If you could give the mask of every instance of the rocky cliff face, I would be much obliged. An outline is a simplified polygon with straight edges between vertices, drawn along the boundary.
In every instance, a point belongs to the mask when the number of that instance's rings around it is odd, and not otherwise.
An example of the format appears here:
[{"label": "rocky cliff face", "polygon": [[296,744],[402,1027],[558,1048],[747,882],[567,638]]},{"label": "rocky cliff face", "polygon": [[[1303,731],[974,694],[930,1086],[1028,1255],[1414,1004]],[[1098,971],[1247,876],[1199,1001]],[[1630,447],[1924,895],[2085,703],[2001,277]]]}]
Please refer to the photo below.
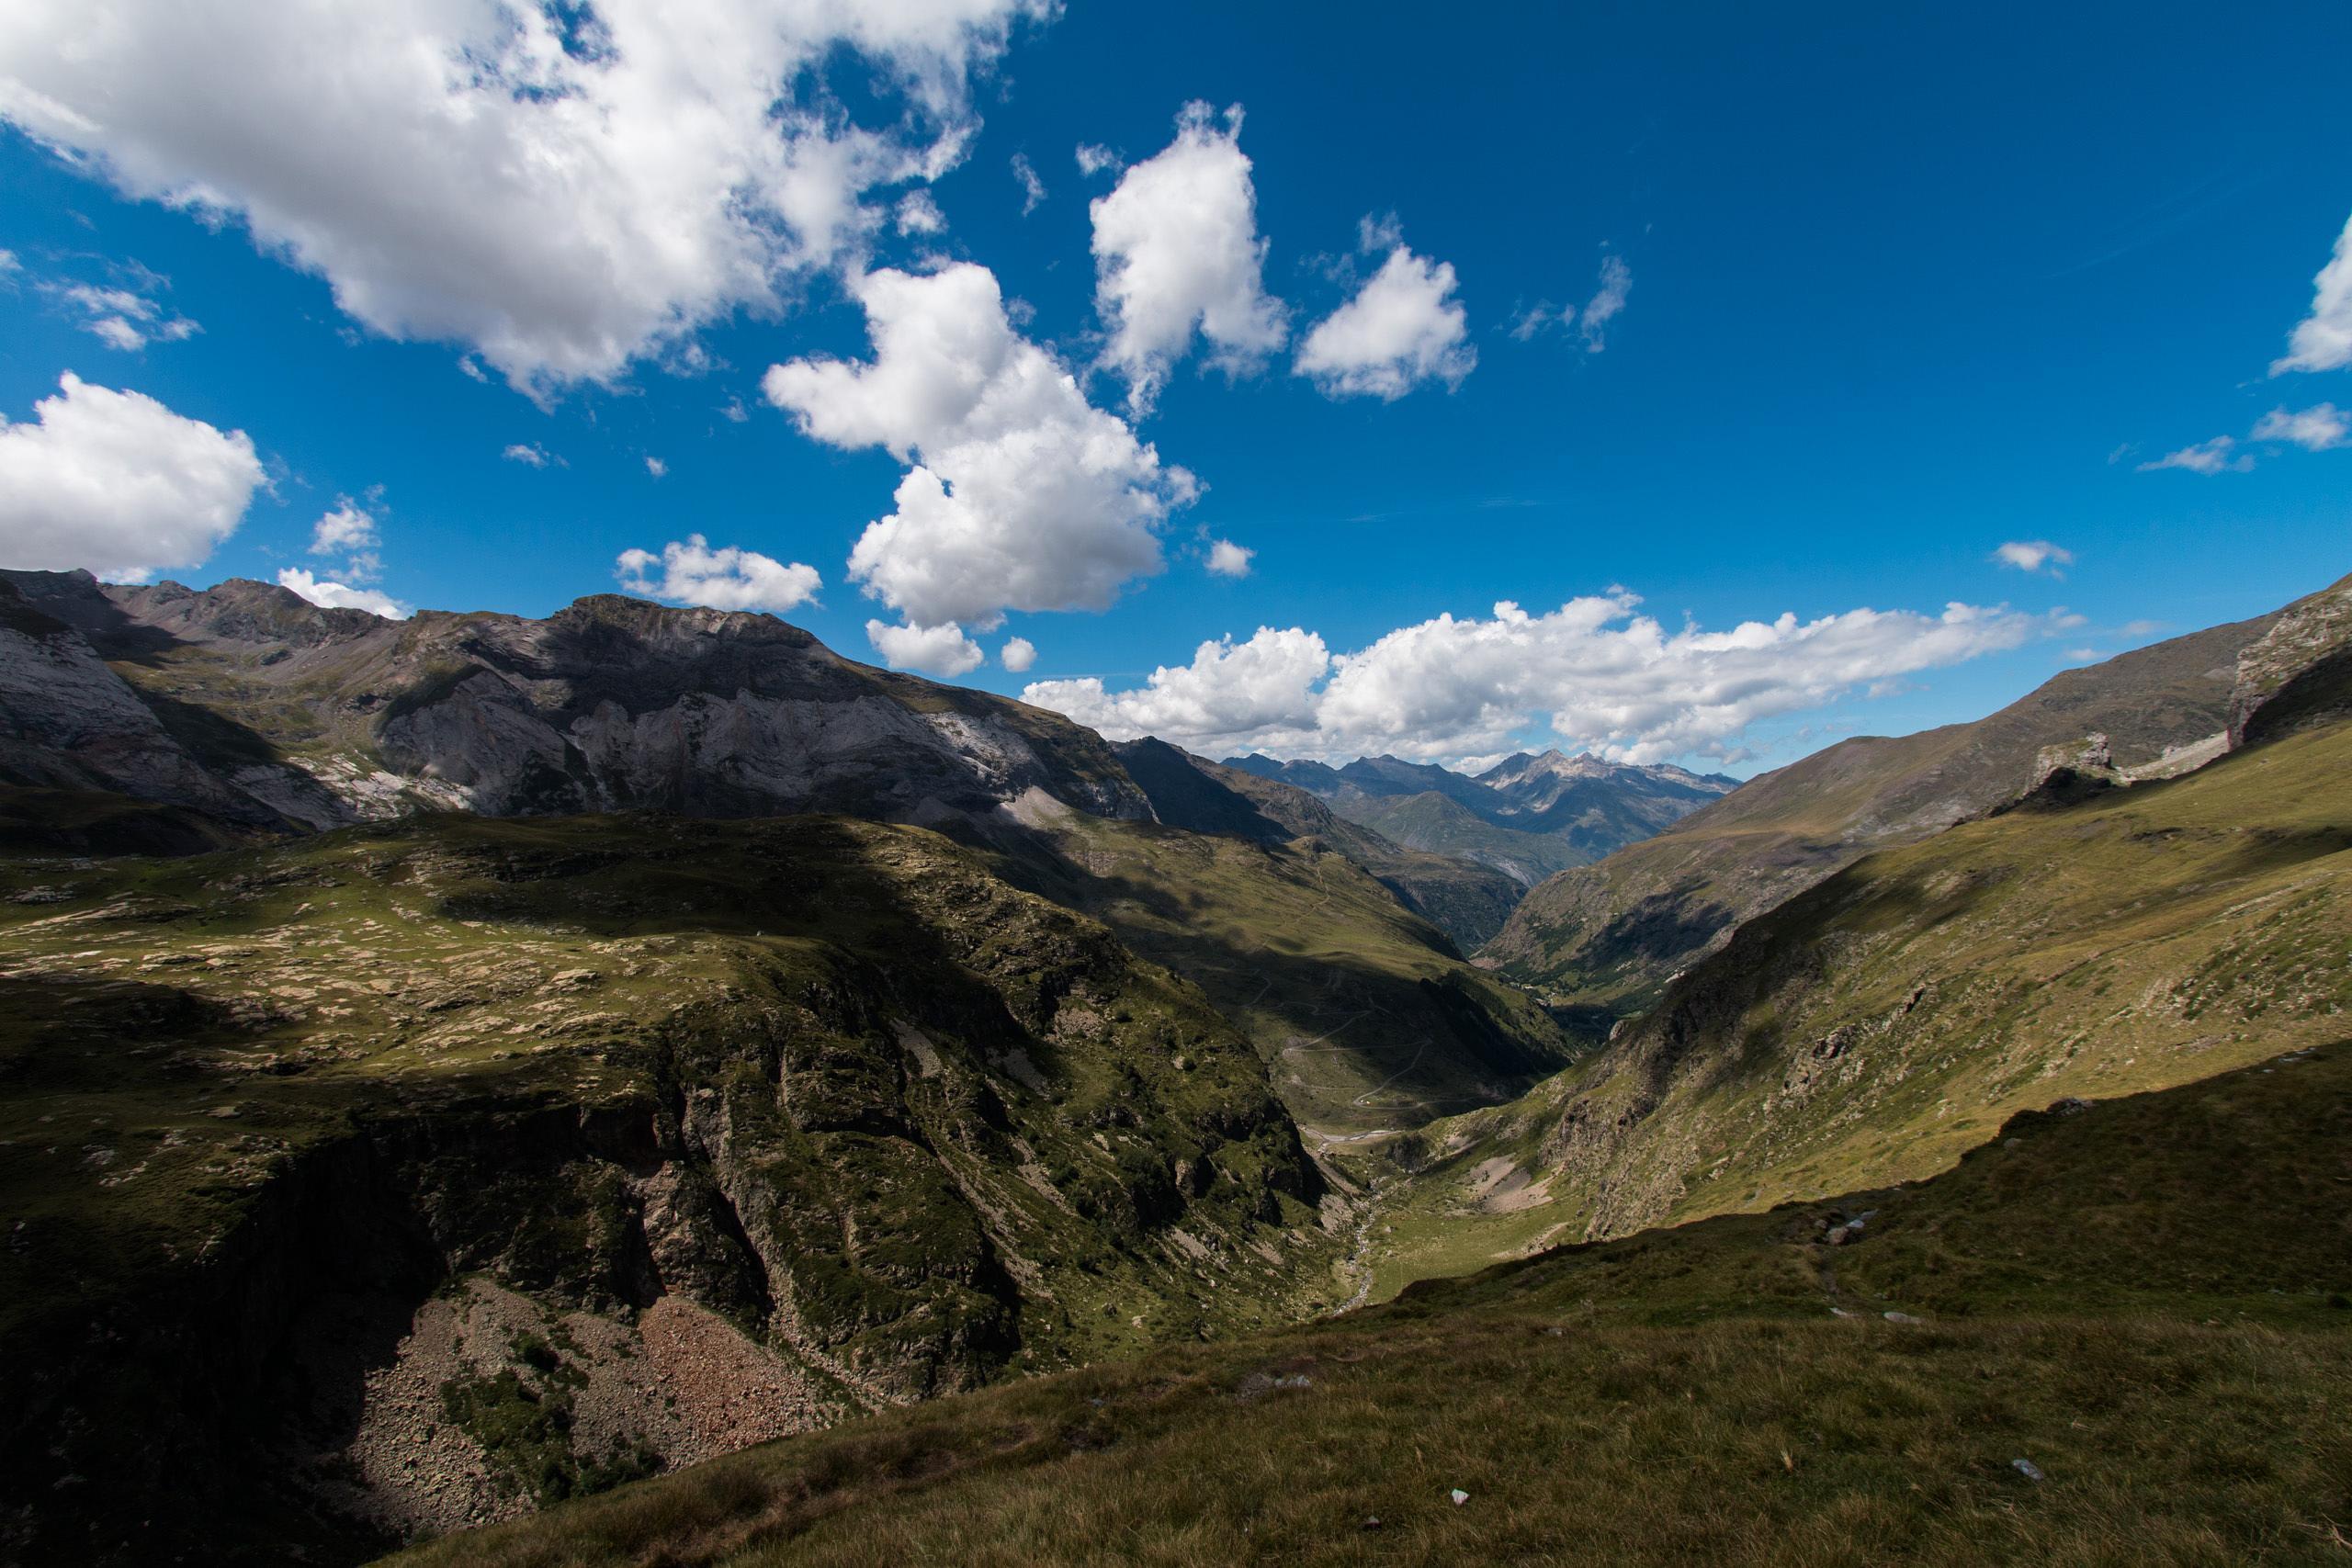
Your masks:
[{"label": "rocky cliff face", "polygon": [[198,762],[73,626],[37,609],[11,582],[0,580],[0,782],[24,788],[70,792],[111,792],[144,801],[176,804],[216,814],[228,823],[264,828],[276,820],[276,814],[231,787]]},{"label": "rocky cliff face", "polygon": [[928,833],[822,818],[739,824],[624,816],[513,823],[445,815],[192,860],[0,863],[0,1185],[10,1229],[0,1269],[0,1447],[10,1496],[40,1502],[0,1522],[0,1554],[17,1562],[285,1561],[293,1546],[339,1558],[879,1407],[1151,1344],[1284,1320],[1326,1289],[1340,1222],[1251,1047],[1189,987],[1134,958],[1100,926],[1000,883],[978,858]]},{"label": "rocky cliff face", "polygon": [[[43,658],[68,658],[114,709],[151,708],[175,744],[130,773],[106,773],[104,749],[62,721],[83,702],[62,690],[15,719],[29,740],[6,765],[10,782],[28,783],[44,773],[112,779],[136,795],[217,811],[243,825],[326,827],[435,807],[505,817],[646,808],[718,818],[827,810],[901,822],[992,810],[1034,788],[1098,816],[1146,817],[1149,808],[1097,736],[1057,716],[1015,703],[860,666],[834,655],[804,632],[764,615],[663,607],[609,594],[585,599],[547,619],[427,612],[398,624],[354,611],[322,610],[273,585],[236,581],[199,592],[171,583],[136,589],[97,584],[83,573],[0,573],[23,608],[53,625]],[[0,660],[32,670],[28,650],[9,646]]]}]

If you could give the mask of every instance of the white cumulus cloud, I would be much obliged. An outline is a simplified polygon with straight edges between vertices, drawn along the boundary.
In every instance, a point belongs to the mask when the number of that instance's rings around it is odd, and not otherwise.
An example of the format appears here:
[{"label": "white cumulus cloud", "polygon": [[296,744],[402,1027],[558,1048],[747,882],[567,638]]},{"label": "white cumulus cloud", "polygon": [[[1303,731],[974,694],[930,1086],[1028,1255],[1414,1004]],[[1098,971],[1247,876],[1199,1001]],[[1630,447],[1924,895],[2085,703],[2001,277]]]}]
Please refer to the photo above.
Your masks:
[{"label": "white cumulus cloud", "polygon": [[994,275],[975,264],[954,264],[926,276],[878,269],[855,283],[874,351],[868,362],[805,359],[771,367],[763,381],[765,395],[809,437],[845,449],[882,446],[910,467],[896,490],[894,512],[866,526],[850,556],[850,576],[918,628],[960,623],[989,630],[1007,610],[1105,609],[1127,581],[1161,570],[1157,524],[1198,491],[1190,473],[1168,465],[1116,415],[1091,407],[1069,370],[1012,327]]},{"label": "white cumulus cloud", "polygon": [[377,519],[345,497],[314,524],[309,553],[319,555],[370,550],[379,546],[380,538]]},{"label": "white cumulus cloud", "polygon": [[953,622],[935,626],[892,625],[879,620],[869,620],[865,626],[871,643],[892,669],[921,671],[945,678],[964,675],[985,661],[984,651]]},{"label": "white cumulus cloud", "polygon": [[2275,376],[2290,371],[2321,371],[2352,367],[2352,218],[2348,220],[2335,242],[2330,259],[2314,277],[2314,297],[2310,314],[2291,331],[2288,353],[2272,364],[2270,373]]},{"label": "white cumulus cloud", "polygon": [[1175,140],[1159,153],[1126,169],[1114,190],[1091,203],[1097,306],[1111,333],[1102,361],[1127,380],[1131,408],[1148,410],[1197,331],[1211,344],[1211,363],[1233,375],[1252,372],[1287,339],[1284,308],[1264,291],[1262,271],[1267,243],[1259,237],[1251,162],[1238,148],[1243,115],[1237,106],[1219,118],[1205,103],[1194,102],[1179,114]]},{"label": "white cumulus cloud", "polygon": [[802,563],[785,564],[764,554],[735,547],[712,548],[701,534],[692,534],[684,541],[668,542],[658,555],[641,548],[626,549],[616,559],[616,577],[628,592],[661,600],[729,611],[788,612],[809,599],[822,587],[819,571]]},{"label": "white cumulus cloud", "polygon": [[552,464],[563,467],[563,459],[556,457],[536,443],[517,443],[507,446],[502,452],[502,458],[536,468],[544,468]]},{"label": "white cumulus cloud", "polygon": [[2352,415],[2327,401],[2292,412],[2282,407],[2271,411],[2256,423],[2251,434],[2254,440],[2287,442],[2314,452],[2344,446],[2352,439]]},{"label": "white cumulus cloud", "polygon": [[[1359,291],[1307,333],[1294,366],[1329,396],[1368,395],[1392,401],[1423,382],[1438,380],[1454,388],[1476,367],[1476,352],[1467,342],[1465,310],[1455,297],[1456,276],[1452,265],[1416,255],[1401,243],[1393,243],[1382,265]],[[1366,240],[1391,239],[1394,231],[1365,220]]]},{"label": "white cumulus cloud", "polygon": [[[17,0],[0,9],[0,114],[123,191],[249,229],[257,243],[328,279],[344,311],[385,335],[468,343],[516,385],[541,396],[578,379],[605,379],[741,308],[773,309],[785,277],[829,264],[885,219],[868,193],[939,175],[959,160],[976,127],[968,82],[1001,54],[1017,18],[1050,15],[1052,0],[600,0],[591,6],[482,0],[379,0],[371,4],[149,4],[144,0]],[[867,126],[820,85],[853,58],[865,68],[854,95],[879,105]]]},{"label": "white cumulus cloud", "polygon": [[308,570],[286,567],[277,572],[277,583],[312,604],[322,607],[360,609],[387,619],[402,620],[413,615],[413,608],[380,592],[319,578]]},{"label": "white cumulus cloud", "polygon": [[1243,578],[1250,574],[1255,550],[1223,539],[1213,540],[1206,560],[1206,568],[1212,574],[1233,578]]},{"label": "white cumulus cloud", "polygon": [[1000,653],[1001,661],[1007,671],[1015,673],[1026,672],[1034,666],[1037,649],[1029,639],[1016,636],[1007,640]]},{"label": "white cumulus cloud", "polygon": [[1306,735],[1315,731],[1320,695],[1316,687],[1331,668],[1331,656],[1319,635],[1298,628],[1261,628],[1238,645],[1228,638],[1201,643],[1189,665],[1158,667],[1143,687],[1112,694],[1098,677],[1035,682],[1023,690],[1023,701],[1059,711],[1117,739],[1154,735],[1185,745],[1238,745],[1241,737]]},{"label": "white cumulus cloud", "polygon": [[2039,572],[2047,568],[2055,575],[2058,569],[2072,564],[2075,558],[2070,550],[2045,540],[2006,542],[1997,547],[1993,558],[1998,563],[2030,573]]},{"label": "white cumulus cloud", "polygon": [[0,564],[21,569],[86,569],[104,579],[141,582],[160,570],[198,566],[238,526],[265,474],[250,436],[182,416],[145,395],[93,386],[69,372],[61,377],[59,394],[37,402],[33,423],[11,423],[0,415]]},{"label": "white cumulus cloud", "polygon": [[1318,635],[1302,628],[1261,628],[1247,643],[1203,643],[1189,665],[1156,670],[1142,687],[1114,693],[1096,678],[1034,682],[1023,695],[1121,739],[1148,733],[1212,755],[1250,750],[1335,759],[1376,753],[1434,758],[1510,750],[1532,726],[1546,726],[1558,743],[1638,763],[1693,753],[1736,758],[1748,727],[1911,673],[2018,646],[2032,635],[2077,622],[1952,603],[1940,615],[1858,609],[1802,623],[1792,614],[1711,633],[1691,625],[1673,633],[1639,610],[1636,595],[1618,589],[1534,615],[1506,601],[1487,618],[1440,617],[1395,630],[1357,652],[1331,656]]},{"label": "white cumulus cloud", "polygon": [[1082,175],[1090,178],[1103,172],[1116,172],[1124,165],[1120,155],[1111,148],[1100,144],[1081,143],[1076,147],[1074,154],[1075,162]]},{"label": "white cumulus cloud", "polygon": [[[345,558],[336,574],[355,585],[373,581],[381,575],[382,564],[378,552],[381,543],[378,519],[346,496],[314,524],[308,553],[316,556],[340,555]],[[307,591],[289,581],[285,584],[311,597]]]}]

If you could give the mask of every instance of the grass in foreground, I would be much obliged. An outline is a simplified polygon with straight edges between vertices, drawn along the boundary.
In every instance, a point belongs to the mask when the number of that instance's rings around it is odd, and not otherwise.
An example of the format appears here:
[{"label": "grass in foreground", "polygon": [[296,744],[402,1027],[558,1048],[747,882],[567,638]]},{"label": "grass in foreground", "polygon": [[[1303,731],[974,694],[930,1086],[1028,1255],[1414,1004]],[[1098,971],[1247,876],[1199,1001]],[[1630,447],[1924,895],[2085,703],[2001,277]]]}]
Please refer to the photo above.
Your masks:
[{"label": "grass in foreground", "polygon": [[[1933,1182],[1654,1232],[1411,1291],[1396,1303],[1307,1328],[998,1388],[776,1445],[406,1554],[402,1567],[491,1562],[553,1568],[782,1564],[1594,1562],[1616,1563],[2295,1563],[2352,1561],[2352,1046],[2339,1044],[2178,1089],[2015,1122]],[[1868,1211],[1859,1239],[1830,1246],[1822,1225]]]}]

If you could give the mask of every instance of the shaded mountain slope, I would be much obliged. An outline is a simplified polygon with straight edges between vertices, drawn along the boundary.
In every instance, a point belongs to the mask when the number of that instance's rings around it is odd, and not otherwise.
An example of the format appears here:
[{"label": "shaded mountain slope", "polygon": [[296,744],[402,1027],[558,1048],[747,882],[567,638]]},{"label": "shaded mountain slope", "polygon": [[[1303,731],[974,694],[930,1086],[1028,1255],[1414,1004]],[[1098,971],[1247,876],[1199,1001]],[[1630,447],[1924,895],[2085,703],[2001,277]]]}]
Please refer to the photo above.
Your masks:
[{"label": "shaded mountain slope", "polygon": [[2024,1107],[2177,1084],[2345,1036],[2352,990],[2352,726],[2338,721],[2251,746],[2190,774],[2074,800],[2040,795],[1907,848],[1877,852],[1744,926],[1599,1053],[1512,1106],[1438,1124],[1399,1158],[1435,1162],[1396,1222],[1385,1285],[1554,1239],[1621,1235],[1641,1226],[1934,1174]]},{"label": "shaded mountain slope", "polygon": [[1532,892],[1483,956],[1561,1005],[1594,1007],[1620,1016],[1650,1005],[1676,971],[1719,945],[1738,923],[1775,906],[1872,850],[1912,842],[1981,813],[2035,784],[2043,750],[2075,746],[2096,735],[2119,773],[2148,777],[2197,765],[2226,749],[2241,657],[2281,620],[2352,599],[2352,579],[2274,615],[2191,634],[2058,675],[2030,694],[1987,718],[1897,739],[1855,738],[1752,782],[1657,837],[1621,851],[1591,867],[1565,872]]},{"label": "shaded mountain slope", "polygon": [[[1797,1568],[2329,1562],[2352,1508],[2352,1436],[2337,1416],[2352,1391],[2352,1247],[2343,1196],[2352,1179],[2352,1045],[2153,1094],[2012,1119],[2000,1137],[1933,1181],[1566,1249],[1322,1325],[982,1392],[760,1450],[407,1555],[401,1568],[494,1562],[518,1568],[780,1568],[780,1564],[1482,1562],[1735,1562]],[[1849,1246],[1824,1237],[1860,1213],[1871,1216]]]},{"label": "shaded mountain slope", "polygon": [[1322,1181],[1248,1043],[1189,987],[1135,958],[1099,925],[1005,886],[971,852],[924,831],[818,818],[724,824],[641,815],[510,823],[444,815],[186,860],[0,863],[0,1454],[6,1477],[0,1554],[17,1562],[281,1562],[473,1521],[859,1412],[1154,1343],[1281,1321],[1330,1289]]},{"label": "shaded mountain slope", "polygon": [[1313,1131],[1342,1134],[1419,1124],[1442,1113],[1510,1098],[1568,1060],[1570,1045],[1556,1023],[1523,994],[1464,962],[1445,934],[1406,909],[1358,861],[1317,835],[1279,841],[1103,818],[1057,807],[1023,810],[1024,827],[993,833],[1006,878],[1104,922],[1138,953],[1183,976],[1256,1044],[1286,1106]]},{"label": "shaded mountain slope", "polygon": [[1148,797],[1159,822],[1198,832],[1228,833],[1272,843],[1310,837],[1348,856],[1396,896],[1401,903],[1445,932],[1464,953],[1473,950],[1499,931],[1522,891],[1510,877],[1466,859],[1408,849],[1338,814],[1330,806],[1306,790],[1191,755],[1148,737],[1114,748],[1131,776]]},{"label": "shaded mountain slope", "polygon": [[[95,818],[110,818],[131,833],[121,848],[205,848],[285,828],[281,815],[218,778],[102,659],[73,626],[47,613],[0,576],[0,813],[27,838],[37,837],[43,820],[52,820],[65,847],[92,848],[86,833]],[[142,840],[135,830],[142,822],[157,829],[153,840]],[[107,796],[118,804],[110,812],[99,805]]]}]

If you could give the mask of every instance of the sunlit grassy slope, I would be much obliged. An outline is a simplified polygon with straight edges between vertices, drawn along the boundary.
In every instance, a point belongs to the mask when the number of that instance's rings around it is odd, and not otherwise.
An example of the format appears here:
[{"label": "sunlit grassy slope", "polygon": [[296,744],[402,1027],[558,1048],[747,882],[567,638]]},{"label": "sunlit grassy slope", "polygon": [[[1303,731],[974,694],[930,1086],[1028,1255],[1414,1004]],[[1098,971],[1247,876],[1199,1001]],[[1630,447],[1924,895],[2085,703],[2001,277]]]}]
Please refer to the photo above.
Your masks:
[{"label": "sunlit grassy slope", "polygon": [[[1506,1562],[1865,1564],[2321,1563],[2343,1560],[2352,1492],[2352,1044],[2336,1043],[2171,1090],[2014,1119],[1999,1136],[1932,1181],[1570,1248],[1314,1326],[996,1389],[776,1445],[405,1555],[402,1567],[963,1563]],[[1829,1246],[1824,1227],[1867,1213],[1859,1240]]]},{"label": "sunlit grassy slope", "polygon": [[1462,1271],[1529,1247],[1930,1175],[1988,1137],[2007,1116],[2064,1096],[2099,1097],[2168,1086],[2342,1035],[2352,997],[2352,727],[2340,723],[2254,747],[2187,776],[2062,806],[2035,804],[1965,824],[1918,845],[1874,855],[1745,928],[1604,1051],[1513,1104],[1435,1124],[1401,1154],[1421,1175],[1374,1235],[1380,1295],[1414,1278]]}]

